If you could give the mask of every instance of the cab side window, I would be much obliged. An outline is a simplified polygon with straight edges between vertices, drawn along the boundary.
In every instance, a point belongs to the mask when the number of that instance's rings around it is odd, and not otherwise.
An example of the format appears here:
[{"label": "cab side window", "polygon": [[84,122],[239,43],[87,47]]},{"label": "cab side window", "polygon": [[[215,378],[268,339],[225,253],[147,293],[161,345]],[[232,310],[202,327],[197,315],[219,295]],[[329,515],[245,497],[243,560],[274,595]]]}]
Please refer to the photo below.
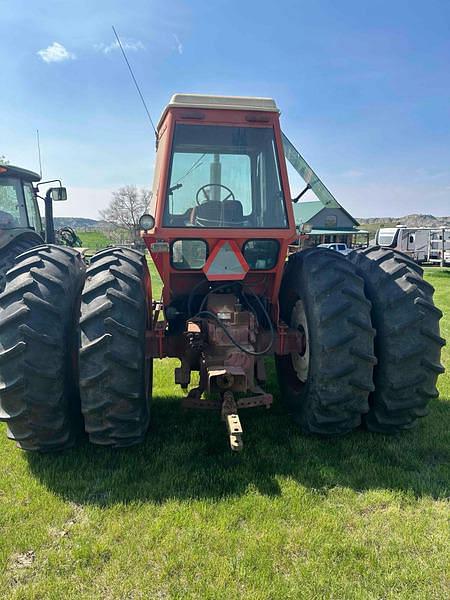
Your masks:
[{"label": "cab side window", "polygon": [[34,193],[32,186],[28,183],[24,183],[24,191],[25,203],[29,222],[29,226],[33,228],[39,235],[42,231],[42,226],[39,212],[36,199]]},{"label": "cab side window", "polygon": [[20,204],[21,194],[21,185],[19,180],[12,178],[3,178],[0,181],[0,229],[5,229],[17,227],[20,227],[22,219],[21,220],[22,213]]}]

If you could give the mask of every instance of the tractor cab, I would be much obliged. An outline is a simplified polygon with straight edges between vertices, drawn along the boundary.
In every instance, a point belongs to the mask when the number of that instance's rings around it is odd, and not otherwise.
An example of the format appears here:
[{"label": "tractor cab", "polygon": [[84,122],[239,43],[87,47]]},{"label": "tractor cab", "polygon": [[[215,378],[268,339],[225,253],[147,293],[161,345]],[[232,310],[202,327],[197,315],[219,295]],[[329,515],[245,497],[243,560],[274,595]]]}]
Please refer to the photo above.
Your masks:
[{"label": "tractor cab", "polygon": [[[58,179],[59,187],[52,187],[47,190],[45,197],[39,196],[39,186],[50,182],[41,182],[41,176],[34,172],[7,164],[0,164],[0,292],[4,289],[6,274],[14,263],[16,257],[30,248],[40,245],[45,241],[49,243],[55,243],[55,234],[53,220],[53,201],[66,199],[66,188],[62,187]],[[45,201],[45,226],[44,228],[38,206],[37,197]]]},{"label": "tractor cab", "polygon": [[[41,182],[41,176],[34,172],[8,164],[0,166],[0,232],[6,230],[10,232],[7,236],[8,240],[15,235],[11,231],[17,232],[30,231],[35,233],[44,238],[44,228],[46,242],[54,243],[53,206],[53,201],[63,201],[67,199],[66,187],[62,187],[60,180]],[[39,186],[58,181],[59,187],[49,187],[44,198],[39,195]],[[45,201],[45,227],[43,227],[37,199],[38,197]]]},{"label": "tractor cab", "polygon": [[37,173],[9,165],[0,165],[0,230],[9,230],[18,228],[23,229],[32,229],[37,233],[42,235],[43,229],[33,183],[38,181],[42,178]]},{"label": "tractor cab", "polygon": [[166,304],[172,301],[174,296],[185,292],[185,285],[194,285],[206,277],[210,281],[248,280],[256,286],[264,279],[267,293],[276,299],[288,244],[295,238],[295,228],[279,120],[279,111],[274,101],[266,98],[227,97],[175,94],[163,113],[158,126],[158,143],[151,212],[141,220],[144,240],[165,283],[164,299]]}]

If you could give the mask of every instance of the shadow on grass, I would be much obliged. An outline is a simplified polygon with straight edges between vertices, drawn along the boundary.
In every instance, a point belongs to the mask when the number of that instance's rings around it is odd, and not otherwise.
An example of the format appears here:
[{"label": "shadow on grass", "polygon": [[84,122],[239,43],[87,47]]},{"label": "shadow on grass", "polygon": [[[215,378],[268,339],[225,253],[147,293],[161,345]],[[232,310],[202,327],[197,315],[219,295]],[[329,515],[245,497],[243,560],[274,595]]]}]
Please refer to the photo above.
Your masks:
[{"label": "shadow on grass", "polygon": [[[415,430],[393,437],[384,436],[358,431],[346,437],[326,439],[302,436],[278,399],[270,411],[256,410],[242,411],[241,417],[244,428],[244,452],[236,455],[230,452],[224,426],[218,414],[181,410],[179,399],[155,398],[153,405],[153,422],[145,443],[140,446],[120,451],[94,447],[84,440],[76,448],[60,455],[27,455],[30,469],[41,482],[57,494],[76,503],[106,506],[129,502],[163,502],[169,499],[219,499],[242,495],[251,487],[268,496],[281,495],[280,479],[288,478],[320,494],[338,485],[355,490],[386,489],[407,491],[416,496],[444,497],[449,494],[450,472],[449,384],[447,375],[440,387],[445,398],[431,403],[429,416],[421,421]],[[450,269],[434,270],[427,269],[427,275],[449,278]],[[277,394],[272,364],[270,392]]]},{"label": "shadow on grass", "polygon": [[277,401],[271,411],[257,410],[242,411],[245,447],[242,454],[231,454],[220,415],[201,411],[183,411],[177,399],[155,398],[153,406],[153,424],[144,444],[130,449],[116,451],[106,448],[96,448],[84,441],[77,447],[60,455],[28,455],[29,465],[35,476],[52,491],[76,503],[106,506],[134,501],[163,502],[168,499],[217,499],[244,494],[250,485],[264,495],[280,495],[279,479],[286,476],[319,493],[335,486],[344,486],[356,490],[381,489],[408,490],[416,496],[428,495],[437,498],[447,496],[449,483],[450,443],[448,429],[450,403],[441,400],[432,403],[430,416],[422,421],[416,429],[395,437],[389,437],[358,431],[346,437],[330,439],[306,437],[301,435],[281,404]]}]

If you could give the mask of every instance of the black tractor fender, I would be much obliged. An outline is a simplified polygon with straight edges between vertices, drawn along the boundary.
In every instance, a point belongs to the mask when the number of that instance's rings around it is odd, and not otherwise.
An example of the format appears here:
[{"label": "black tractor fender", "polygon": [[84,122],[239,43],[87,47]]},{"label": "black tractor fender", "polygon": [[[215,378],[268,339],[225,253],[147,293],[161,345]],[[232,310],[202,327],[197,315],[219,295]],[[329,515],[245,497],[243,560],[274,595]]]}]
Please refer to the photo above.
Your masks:
[{"label": "black tractor fender", "polygon": [[2,251],[8,246],[15,241],[29,240],[30,242],[34,242],[34,245],[44,244],[43,238],[37,233],[33,230],[26,228],[12,228],[10,229],[0,229],[0,251]]},{"label": "black tractor fender", "polygon": [[41,236],[32,230],[23,228],[16,228],[12,229],[0,229],[0,293],[4,288],[6,280],[6,274],[13,265],[17,256],[35,246],[42,245],[44,242]]}]

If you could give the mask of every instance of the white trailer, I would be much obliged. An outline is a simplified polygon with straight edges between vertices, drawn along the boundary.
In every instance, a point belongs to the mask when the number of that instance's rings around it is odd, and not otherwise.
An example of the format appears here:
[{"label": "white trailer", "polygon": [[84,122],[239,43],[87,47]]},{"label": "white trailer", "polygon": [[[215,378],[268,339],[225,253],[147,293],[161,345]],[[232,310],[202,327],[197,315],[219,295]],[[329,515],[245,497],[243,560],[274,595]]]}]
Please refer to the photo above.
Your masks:
[{"label": "white trailer", "polygon": [[376,235],[375,241],[379,246],[394,248],[408,255],[415,261],[419,263],[427,262],[436,263],[441,263],[446,260],[450,247],[450,229],[446,228],[442,228],[408,227],[399,225],[393,228],[380,228]]},{"label": "white trailer", "polygon": [[434,263],[450,264],[450,229],[446,228],[441,228],[439,229],[435,229],[430,232],[429,249],[427,262]]}]

